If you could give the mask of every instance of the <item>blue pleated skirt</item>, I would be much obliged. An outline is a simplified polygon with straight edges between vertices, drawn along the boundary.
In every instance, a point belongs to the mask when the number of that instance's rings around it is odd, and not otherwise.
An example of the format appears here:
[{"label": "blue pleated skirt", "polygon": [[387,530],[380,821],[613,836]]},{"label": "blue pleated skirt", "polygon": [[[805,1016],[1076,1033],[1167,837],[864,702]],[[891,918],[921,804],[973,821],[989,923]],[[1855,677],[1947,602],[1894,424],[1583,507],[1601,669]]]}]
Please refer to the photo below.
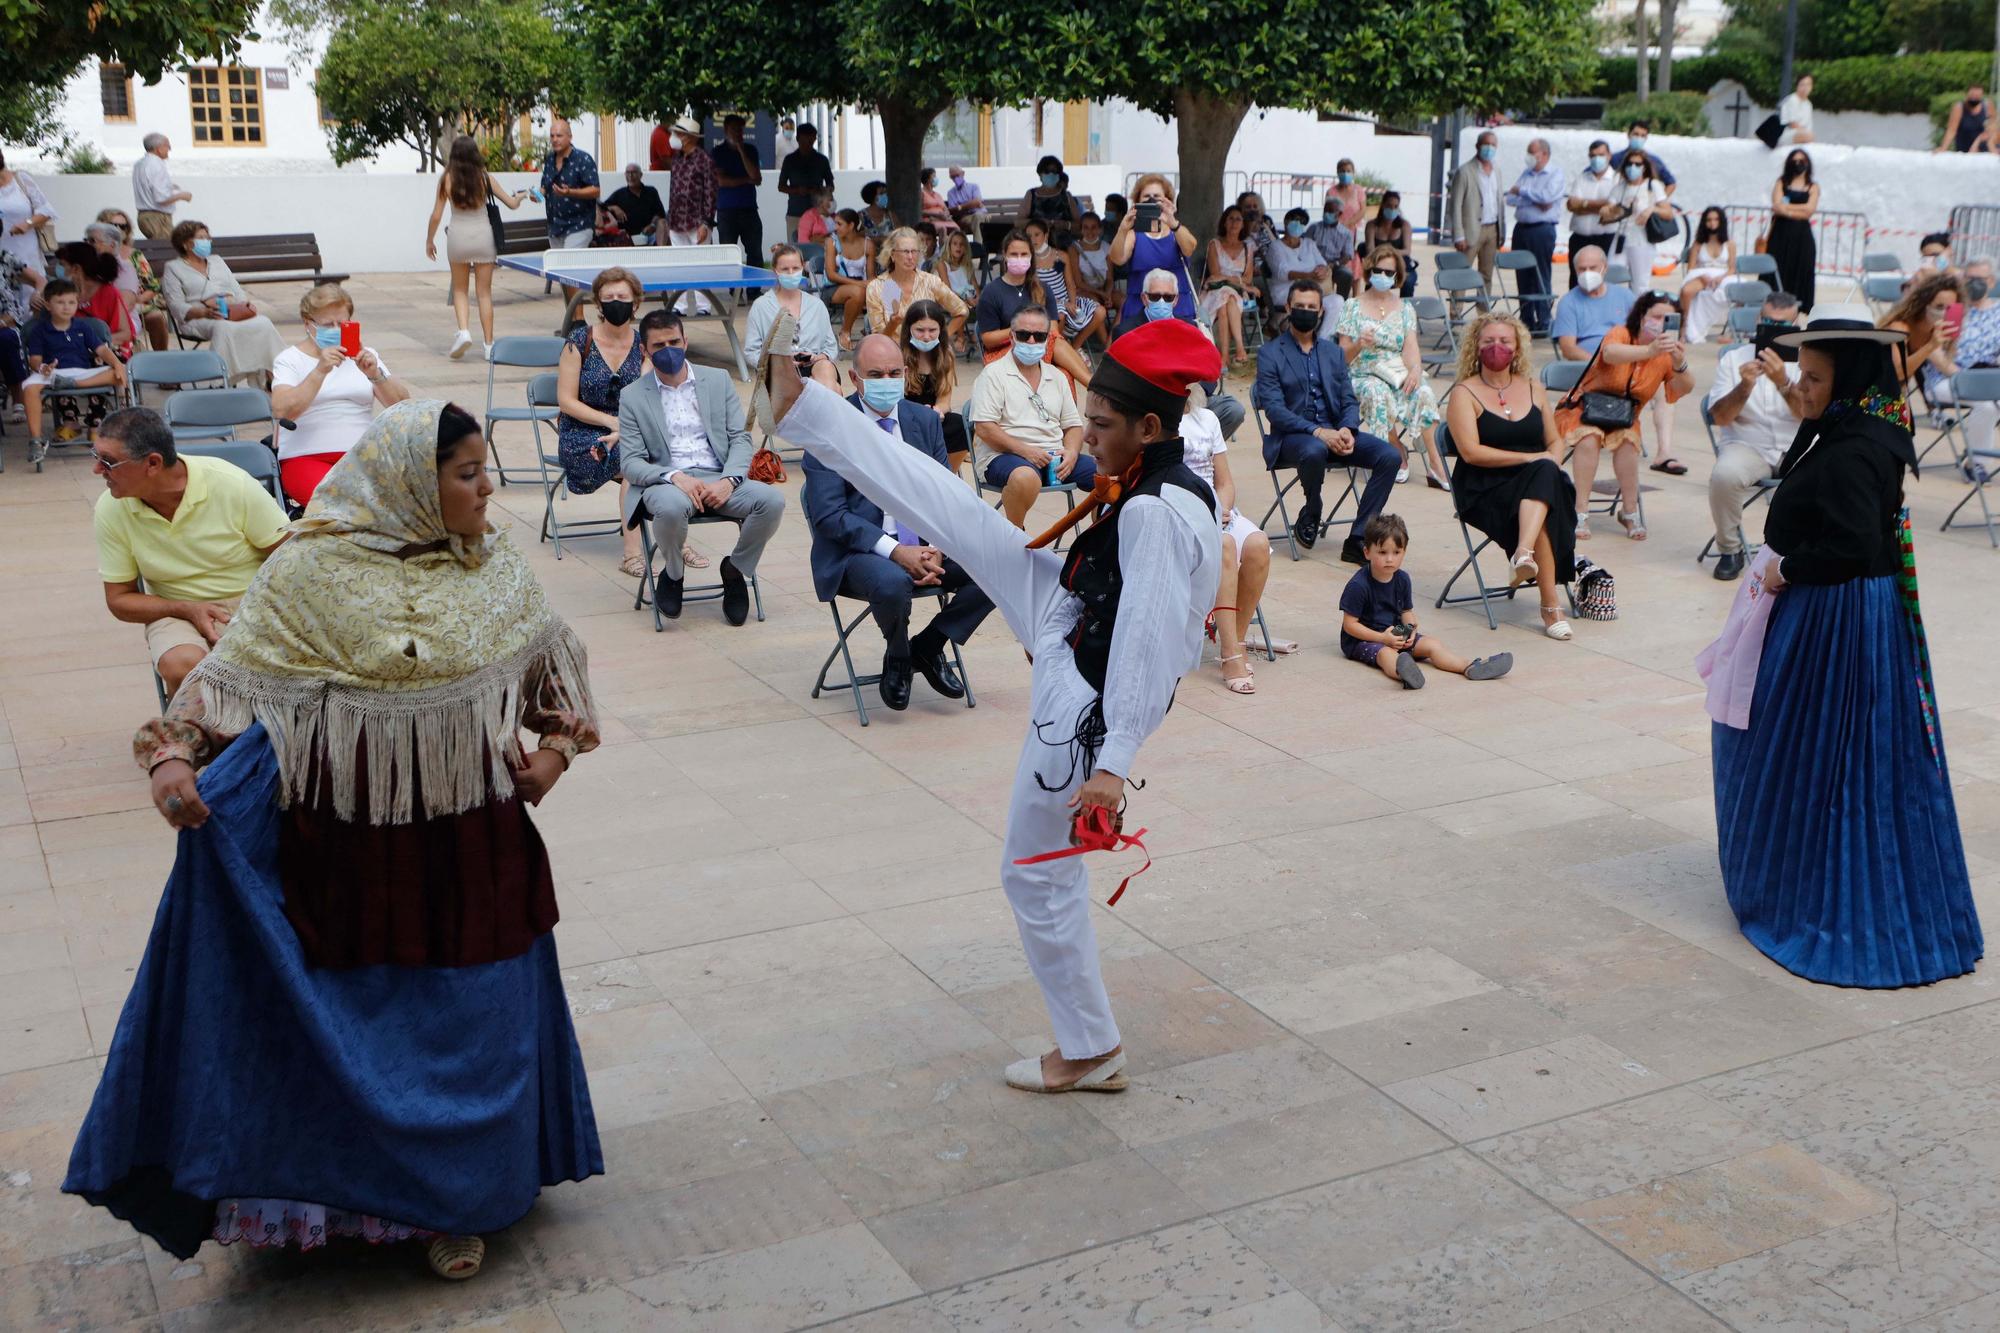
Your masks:
[{"label": "blue pleated skirt", "polygon": [[1934,757],[1920,702],[1915,643],[1894,578],[1884,576],[1829,586],[1790,585],[1773,603],[1747,731],[1713,724],[1713,767],[1721,868],[1727,895],[1747,940],[1787,970],[1814,981],[1875,989],[1925,984],[1971,972],[1984,949],[1939,735]]},{"label": "blue pleated skirt", "polygon": [[602,1154],[551,935],[542,935],[524,955],[478,966],[311,968],[285,914],[277,874],[277,765],[261,726],[240,736],[200,775],[200,791],[212,814],[202,829],[185,832],[137,977],[119,1020],[102,1080],[77,1140],[63,1188],[111,1211],[179,1257],[190,1257],[215,1227],[215,1203],[228,1198],[300,1200],[452,1235],[501,1231],[527,1213],[542,1186],[602,1173]]}]

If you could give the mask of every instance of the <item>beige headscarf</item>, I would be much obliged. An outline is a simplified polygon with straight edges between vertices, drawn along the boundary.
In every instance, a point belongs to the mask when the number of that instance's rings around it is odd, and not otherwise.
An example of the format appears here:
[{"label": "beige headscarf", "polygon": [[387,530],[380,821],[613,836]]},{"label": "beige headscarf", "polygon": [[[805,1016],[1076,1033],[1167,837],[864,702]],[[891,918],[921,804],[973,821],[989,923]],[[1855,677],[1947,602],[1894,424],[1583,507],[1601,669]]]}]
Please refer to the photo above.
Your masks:
[{"label": "beige headscarf", "polygon": [[[461,812],[513,790],[508,765],[521,759],[519,732],[524,706],[592,718],[585,648],[548,604],[537,580],[504,533],[465,539],[444,528],[436,455],[442,400],[400,402],[384,411],[318,487],[307,513],[253,581],[222,639],[188,678],[202,689],[209,724],[232,734],[262,721],[278,755],[285,803],[306,800],[324,772],[337,814],[357,816],[357,755],[366,753],[366,813],[373,824],[410,822],[419,785],[426,816]],[[405,557],[396,553],[436,542],[439,548]]]}]

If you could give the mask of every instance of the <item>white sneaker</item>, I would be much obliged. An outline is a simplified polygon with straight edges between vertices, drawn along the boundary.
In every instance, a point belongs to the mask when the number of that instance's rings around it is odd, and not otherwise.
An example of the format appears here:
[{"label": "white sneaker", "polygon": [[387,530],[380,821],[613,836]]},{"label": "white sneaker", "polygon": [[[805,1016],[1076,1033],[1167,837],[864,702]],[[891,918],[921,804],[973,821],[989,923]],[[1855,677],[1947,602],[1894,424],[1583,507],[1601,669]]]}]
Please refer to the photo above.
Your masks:
[{"label": "white sneaker", "polygon": [[448,352],[449,359],[460,360],[465,352],[471,345],[473,340],[467,330],[461,329],[457,332]]},{"label": "white sneaker", "polygon": [[16,400],[8,409],[6,415],[6,420],[10,422],[24,422],[26,417],[24,404]]}]

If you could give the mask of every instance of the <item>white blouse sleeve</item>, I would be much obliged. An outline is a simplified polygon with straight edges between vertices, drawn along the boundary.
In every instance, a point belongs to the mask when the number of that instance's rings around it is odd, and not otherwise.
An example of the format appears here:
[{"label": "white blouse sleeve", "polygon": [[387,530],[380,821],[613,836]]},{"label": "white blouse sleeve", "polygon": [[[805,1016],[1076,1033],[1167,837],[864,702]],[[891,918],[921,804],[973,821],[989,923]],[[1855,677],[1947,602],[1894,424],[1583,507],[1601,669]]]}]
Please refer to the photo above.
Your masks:
[{"label": "white blouse sleeve", "polygon": [[1108,660],[1102,710],[1107,733],[1097,758],[1097,768],[1128,778],[1139,747],[1165,717],[1176,683],[1185,672],[1191,579],[1203,557],[1195,532],[1164,500],[1142,495],[1126,502],[1118,517],[1119,559],[1123,582]]}]

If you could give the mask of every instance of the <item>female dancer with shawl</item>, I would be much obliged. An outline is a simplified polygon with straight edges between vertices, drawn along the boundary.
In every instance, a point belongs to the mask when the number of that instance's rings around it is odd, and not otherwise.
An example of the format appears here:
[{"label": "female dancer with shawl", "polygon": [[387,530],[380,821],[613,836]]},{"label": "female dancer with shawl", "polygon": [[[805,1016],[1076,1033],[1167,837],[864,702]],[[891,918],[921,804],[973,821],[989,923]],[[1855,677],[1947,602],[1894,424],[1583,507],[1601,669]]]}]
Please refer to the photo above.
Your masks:
[{"label": "female dancer with shawl", "polygon": [[[181,831],[179,855],[64,1184],[185,1259],[206,1239],[313,1247],[332,1235],[428,1240],[431,1268],[446,1278],[471,1277],[484,1257],[479,1238],[524,1216],[543,1186],[601,1173],[601,1151],[550,932],[558,917],[546,852],[526,812],[597,738],[582,645],[551,609],[518,551],[486,525],[485,444],[472,417],[442,402],[405,401],[386,410],[321,485],[306,516],[264,566],[225,634],[160,718],[140,728],[134,747],[164,818]],[[523,752],[520,727],[540,734],[538,749]]]}]

